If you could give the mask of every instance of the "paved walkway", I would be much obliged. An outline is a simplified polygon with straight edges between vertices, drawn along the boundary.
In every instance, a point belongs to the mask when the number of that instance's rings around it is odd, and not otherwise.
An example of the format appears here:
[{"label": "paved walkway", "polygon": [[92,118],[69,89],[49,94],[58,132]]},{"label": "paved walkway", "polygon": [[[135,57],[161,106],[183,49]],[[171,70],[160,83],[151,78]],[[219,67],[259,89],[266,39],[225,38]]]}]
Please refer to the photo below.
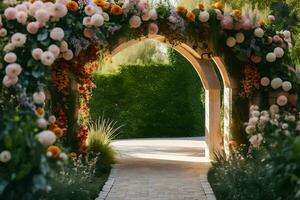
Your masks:
[{"label": "paved walkway", "polygon": [[204,191],[205,185],[201,184],[200,175],[206,174],[210,164],[204,157],[204,138],[178,138],[174,139],[146,139],[124,140],[119,140],[112,143],[119,153],[118,159],[118,163],[115,167],[110,181],[111,186],[105,186],[108,193],[104,199],[109,200],[198,200],[215,199],[213,198],[207,198]]}]

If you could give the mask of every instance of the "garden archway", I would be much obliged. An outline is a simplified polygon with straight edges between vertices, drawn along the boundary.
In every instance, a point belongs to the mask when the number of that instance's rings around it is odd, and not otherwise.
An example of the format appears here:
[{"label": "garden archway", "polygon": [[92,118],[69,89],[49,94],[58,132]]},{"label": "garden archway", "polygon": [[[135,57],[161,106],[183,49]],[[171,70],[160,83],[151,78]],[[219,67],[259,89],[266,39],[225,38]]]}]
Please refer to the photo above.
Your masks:
[{"label": "garden archway", "polygon": [[[204,59],[203,54],[209,53],[200,48],[196,50],[187,43],[182,43],[174,46],[167,42],[164,36],[160,35],[148,35],[147,37],[143,37],[139,39],[130,40],[125,42],[121,40],[118,45],[114,48],[111,54],[113,56],[130,46],[145,40],[155,40],[163,43],[170,47],[172,47],[188,60],[196,71],[202,83],[205,90],[205,138],[206,143],[205,156],[210,159],[213,159],[213,153],[219,151],[224,148],[227,154],[230,150],[228,145],[231,119],[233,92],[233,82],[234,82],[227,71],[225,63],[221,57],[216,57],[210,58],[210,56]],[[213,61],[220,72],[224,87],[224,109],[223,111],[224,119],[221,118],[221,85],[213,65]],[[221,124],[223,119],[224,124],[224,133],[221,133]]]}]

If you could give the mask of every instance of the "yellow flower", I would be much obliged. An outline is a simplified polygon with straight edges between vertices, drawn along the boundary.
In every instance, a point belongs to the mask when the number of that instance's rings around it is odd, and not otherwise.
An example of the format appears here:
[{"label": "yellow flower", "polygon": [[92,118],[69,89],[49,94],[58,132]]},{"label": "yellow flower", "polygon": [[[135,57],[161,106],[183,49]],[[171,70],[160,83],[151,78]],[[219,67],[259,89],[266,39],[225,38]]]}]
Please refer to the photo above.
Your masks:
[{"label": "yellow flower", "polygon": [[51,153],[52,155],[51,156],[55,158],[58,158],[60,155],[61,150],[60,149],[58,146],[52,145],[48,147],[47,151]]},{"label": "yellow flower", "polygon": [[233,16],[237,17],[241,17],[241,11],[239,10],[233,10]]},{"label": "yellow flower", "polygon": [[204,9],[204,4],[200,3],[198,5],[199,9],[203,11]]},{"label": "yellow flower", "polygon": [[187,19],[192,22],[196,21],[195,20],[195,14],[192,12],[188,12],[186,15]]},{"label": "yellow flower", "polygon": [[43,116],[44,114],[44,109],[40,107],[39,106],[36,110],[36,115],[39,116]]},{"label": "yellow flower", "polygon": [[77,3],[78,2],[76,2],[72,0],[68,2],[67,5],[66,5],[69,11],[74,12],[78,11],[79,7]]},{"label": "yellow flower", "polygon": [[115,5],[112,5],[110,12],[111,14],[116,15],[122,15],[123,14],[123,10],[119,5],[113,4]]},{"label": "yellow flower", "polygon": [[58,138],[59,136],[59,138],[63,136],[64,132],[61,128],[57,127],[53,129],[53,131]]},{"label": "yellow flower", "polygon": [[77,158],[77,154],[75,152],[71,152],[69,155],[70,158],[75,159]]},{"label": "yellow flower", "polygon": [[187,11],[187,9],[186,8],[182,6],[178,6],[176,9],[176,12],[180,14],[186,15]]},{"label": "yellow flower", "polygon": [[213,8],[215,8],[221,10],[224,8],[224,4],[220,2],[217,2],[213,4]]}]

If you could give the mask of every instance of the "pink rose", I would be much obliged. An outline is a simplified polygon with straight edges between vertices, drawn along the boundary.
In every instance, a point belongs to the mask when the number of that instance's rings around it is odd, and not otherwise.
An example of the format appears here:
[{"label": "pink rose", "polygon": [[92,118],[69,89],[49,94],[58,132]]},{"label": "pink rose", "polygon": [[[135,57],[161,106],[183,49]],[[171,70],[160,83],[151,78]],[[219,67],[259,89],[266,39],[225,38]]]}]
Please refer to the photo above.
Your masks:
[{"label": "pink rose", "polygon": [[244,19],[243,21],[243,25],[242,26],[244,30],[248,30],[252,28],[253,26],[253,25],[249,19]]},{"label": "pink rose", "polygon": [[15,20],[17,15],[17,10],[14,8],[10,7],[6,9],[4,13],[4,15],[7,19],[8,20]]},{"label": "pink rose", "polygon": [[231,16],[224,16],[224,17],[221,21],[221,25],[223,29],[232,30],[234,26],[233,25],[233,20]]},{"label": "pink rose", "polygon": [[156,35],[158,33],[159,29],[157,25],[158,24],[152,23],[151,23],[148,28],[148,33],[151,35]]},{"label": "pink rose", "polygon": [[38,32],[39,28],[39,23],[37,22],[30,22],[27,26],[27,31],[32,34],[36,34]]}]

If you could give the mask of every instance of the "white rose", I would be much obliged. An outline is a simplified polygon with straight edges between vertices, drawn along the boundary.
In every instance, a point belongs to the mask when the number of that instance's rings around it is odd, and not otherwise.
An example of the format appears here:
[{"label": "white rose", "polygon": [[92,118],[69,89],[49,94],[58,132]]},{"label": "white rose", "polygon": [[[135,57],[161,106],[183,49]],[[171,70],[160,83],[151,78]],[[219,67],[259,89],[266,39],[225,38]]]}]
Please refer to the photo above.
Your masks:
[{"label": "white rose", "polygon": [[62,28],[57,27],[53,29],[52,29],[50,33],[50,37],[51,39],[61,41],[64,37],[64,32]]},{"label": "white rose", "polygon": [[249,124],[253,126],[255,126],[258,122],[258,118],[256,117],[251,117],[249,120]]},{"label": "white rose", "polygon": [[26,24],[28,18],[28,14],[26,12],[22,11],[21,11],[17,13],[17,21],[22,24]]},{"label": "white rose", "polygon": [[11,64],[10,64],[6,67],[5,72],[6,70],[6,75],[11,78],[15,78],[15,77],[19,76],[22,70],[21,66],[19,64],[13,63]]},{"label": "white rose", "polygon": [[199,15],[199,21],[204,22],[202,23],[208,22],[208,21],[210,17],[209,13],[206,11],[201,11]]},{"label": "white rose", "polygon": [[102,15],[98,14],[94,14],[91,18],[91,24],[96,27],[101,27],[103,25],[104,21],[104,19]]},{"label": "white rose", "polygon": [[68,10],[67,8],[66,5],[59,3],[55,3],[53,7],[53,13],[55,17],[61,18],[65,16],[66,14],[67,16]]},{"label": "white rose", "polygon": [[280,106],[285,106],[288,102],[288,100],[286,96],[282,95],[278,97],[276,103]]},{"label": "white rose", "polygon": [[33,49],[32,53],[32,57],[36,60],[40,60],[42,56],[43,52],[43,50],[39,48],[35,48],[37,49]]},{"label": "white rose", "polygon": [[68,158],[69,157],[65,154],[67,153],[60,153],[60,158],[64,160],[67,160]]},{"label": "white rose", "polygon": [[283,83],[282,79],[278,78],[274,78],[271,82],[271,86],[273,89],[277,89],[281,87]]},{"label": "white rose", "polygon": [[250,125],[248,126],[247,126],[245,130],[247,134],[251,134],[255,133],[256,129],[255,126]]},{"label": "white rose", "polygon": [[129,21],[130,27],[133,28],[137,28],[141,26],[142,22],[140,17],[135,15],[136,16],[132,16]]},{"label": "white rose", "polygon": [[142,16],[142,20],[145,21],[149,21],[151,18],[150,14],[148,11],[146,14],[145,12]]},{"label": "white rose", "polygon": [[275,54],[277,58],[282,58],[284,54],[284,50],[280,47],[276,47],[274,50],[274,54]]},{"label": "white rose", "polygon": [[6,37],[7,35],[7,30],[4,28],[0,28],[0,37]]},{"label": "white rose", "polygon": [[56,117],[53,115],[51,115],[48,120],[50,122],[48,123],[54,124],[56,121]]},{"label": "white rose", "polygon": [[55,58],[57,58],[59,56],[60,52],[60,48],[56,45],[53,44],[48,47],[48,51],[52,52]]},{"label": "white rose", "polygon": [[284,38],[291,38],[291,32],[287,30],[286,30],[283,32]]},{"label": "white rose", "polygon": [[35,17],[37,21],[41,24],[44,24],[49,21],[50,18],[50,14],[48,10],[44,9],[40,9],[35,12]]},{"label": "white rose", "polygon": [[151,9],[149,12],[151,20],[157,20],[158,16],[156,10],[157,9]]},{"label": "white rose", "polygon": [[243,33],[241,32],[237,33],[235,36],[237,44],[238,43],[243,43],[245,39],[245,37]]},{"label": "white rose", "polygon": [[264,36],[264,32],[262,28],[256,28],[254,32],[254,35],[259,38],[262,38]]},{"label": "white rose", "polygon": [[16,47],[22,47],[26,42],[26,35],[21,33],[16,33],[12,36],[11,40],[12,44]]},{"label": "white rose", "polygon": [[15,53],[7,53],[4,57],[4,61],[8,63],[15,63],[17,59],[17,57]]},{"label": "white rose", "polygon": [[40,118],[38,119],[37,120],[37,124],[38,128],[42,129],[46,129],[48,125],[48,123],[44,118]]},{"label": "white rose", "polygon": [[0,161],[4,163],[5,163],[11,160],[11,156],[12,158],[10,151],[5,150],[1,152],[0,155]]},{"label": "white rose", "polygon": [[236,45],[236,41],[234,37],[229,37],[228,39],[227,37],[226,43],[228,47],[234,47]]},{"label": "white rose", "polygon": [[268,53],[266,56],[266,60],[271,63],[271,62],[275,62],[276,60],[276,54],[272,52]]},{"label": "white rose", "polygon": [[86,15],[91,16],[94,14],[95,14],[95,9],[93,5],[87,5],[84,10]]},{"label": "white rose", "polygon": [[68,49],[68,43],[66,41],[62,41],[60,45],[60,51],[63,53],[67,51]]},{"label": "white rose", "polygon": [[45,100],[46,100],[46,96],[44,92],[42,91],[38,91],[40,92],[35,92],[33,95],[33,100],[35,104],[44,104]]},{"label": "white rose", "polygon": [[102,15],[104,19],[104,21],[108,22],[110,19],[109,15],[105,12],[103,12]]},{"label": "white rose", "polygon": [[18,77],[13,77],[13,78],[6,75],[6,77],[5,75],[2,82],[5,87],[10,87],[14,85],[18,82]]},{"label": "white rose", "polygon": [[15,46],[11,43],[9,43],[5,45],[3,49],[5,52],[10,52],[14,50],[15,50]]},{"label": "white rose", "polygon": [[54,63],[55,59],[55,57],[52,52],[48,51],[47,51],[43,53],[41,57],[41,61],[44,65],[49,66],[50,66]]},{"label": "white rose", "polygon": [[286,92],[290,91],[292,89],[292,85],[291,82],[287,81],[284,81],[282,84],[282,89]]},{"label": "white rose", "polygon": [[254,148],[258,148],[260,146],[263,139],[262,135],[260,134],[256,134],[258,135],[253,135],[249,140],[252,145]]},{"label": "white rose", "polygon": [[56,136],[53,132],[48,130],[45,130],[41,132],[36,136],[39,142],[44,145],[47,146],[54,144],[56,140]]},{"label": "white rose", "polygon": [[270,85],[270,79],[268,77],[265,77],[261,78],[261,85],[265,87],[266,87]]}]

